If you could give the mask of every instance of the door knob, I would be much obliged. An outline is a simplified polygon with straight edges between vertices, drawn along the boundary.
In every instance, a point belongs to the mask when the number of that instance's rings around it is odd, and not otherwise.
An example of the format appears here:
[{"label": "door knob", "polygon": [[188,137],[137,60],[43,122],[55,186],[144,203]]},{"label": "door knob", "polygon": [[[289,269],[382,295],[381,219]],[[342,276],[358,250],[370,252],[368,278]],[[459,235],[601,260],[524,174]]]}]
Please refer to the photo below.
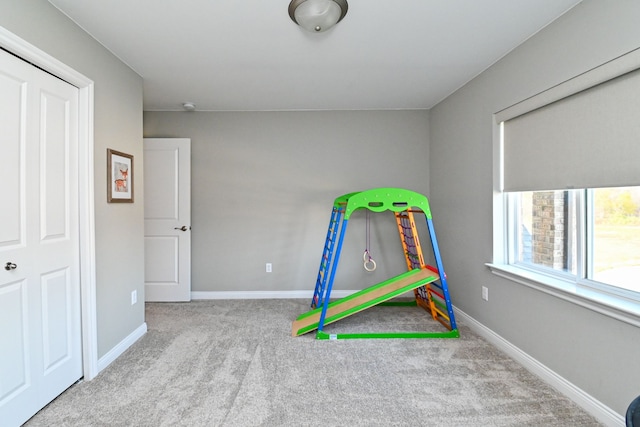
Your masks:
[{"label": "door knob", "polygon": [[175,230],[187,231],[190,227],[188,228],[187,226],[183,226],[181,227],[174,227]]},{"label": "door knob", "polygon": [[16,264],[11,262],[6,262],[4,269],[8,271],[13,270],[17,268],[17,266]]}]

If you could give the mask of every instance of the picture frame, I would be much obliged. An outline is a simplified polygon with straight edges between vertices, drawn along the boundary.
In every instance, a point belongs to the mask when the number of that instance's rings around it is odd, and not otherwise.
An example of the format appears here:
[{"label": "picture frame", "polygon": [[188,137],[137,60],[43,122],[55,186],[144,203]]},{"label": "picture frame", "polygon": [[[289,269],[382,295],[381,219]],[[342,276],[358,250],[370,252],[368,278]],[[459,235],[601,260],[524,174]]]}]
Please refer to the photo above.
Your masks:
[{"label": "picture frame", "polygon": [[107,203],[134,203],[134,187],[133,180],[134,176],[133,163],[133,155],[131,155],[111,149],[107,149]]}]

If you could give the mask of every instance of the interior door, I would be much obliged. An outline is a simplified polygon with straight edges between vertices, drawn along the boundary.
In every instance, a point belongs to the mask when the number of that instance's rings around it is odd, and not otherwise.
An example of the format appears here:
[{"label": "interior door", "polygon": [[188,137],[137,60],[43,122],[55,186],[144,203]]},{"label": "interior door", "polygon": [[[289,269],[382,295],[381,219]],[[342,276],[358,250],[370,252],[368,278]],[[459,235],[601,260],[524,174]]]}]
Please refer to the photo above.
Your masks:
[{"label": "interior door", "polygon": [[146,138],[144,142],[145,260],[145,301],[191,301],[191,222],[190,189],[190,139],[182,138]]},{"label": "interior door", "polygon": [[2,183],[2,206],[0,216],[0,417],[4,426],[20,425],[81,377],[82,372],[79,255],[78,182],[78,89],[40,70],[4,51],[0,50],[0,169],[0,179]]}]

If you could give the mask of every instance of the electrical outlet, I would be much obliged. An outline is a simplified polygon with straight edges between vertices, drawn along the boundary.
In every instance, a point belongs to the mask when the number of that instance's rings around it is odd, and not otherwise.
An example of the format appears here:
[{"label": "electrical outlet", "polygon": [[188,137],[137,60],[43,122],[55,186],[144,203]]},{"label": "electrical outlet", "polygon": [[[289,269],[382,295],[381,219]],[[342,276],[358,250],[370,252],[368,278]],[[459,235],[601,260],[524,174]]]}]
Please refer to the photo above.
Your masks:
[{"label": "electrical outlet", "polygon": [[271,273],[272,271],[272,263],[266,263],[266,271],[267,273]]},{"label": "electrical outlet", "polygon": [[137,291],[135,290],[131,292],[131,305],[133,305],[137,303]]},{"label": "electrical outlet", "polygon": [[482,286],[482,299],[486,301],[488,301],[489,296],[488,295],[488,287],[484,286]]}]

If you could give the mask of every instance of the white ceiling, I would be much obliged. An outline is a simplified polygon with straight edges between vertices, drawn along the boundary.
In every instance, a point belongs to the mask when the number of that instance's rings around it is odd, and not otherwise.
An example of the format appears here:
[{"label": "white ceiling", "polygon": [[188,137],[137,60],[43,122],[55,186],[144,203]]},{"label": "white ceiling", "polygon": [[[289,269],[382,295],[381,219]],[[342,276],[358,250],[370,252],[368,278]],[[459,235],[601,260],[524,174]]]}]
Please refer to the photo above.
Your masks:
[{"label": "white ceiling", "polygon": [[288,14],[288,0],[48,0],[72,19],[144,78],[144,110],[180,110],[184,101],[194,102],[199,110],[223,111],[282,110],[423,109],[432,107],[580,1],[568,0],[349,0],[349,10],[344,20],[331,30],[319,34],[307,32],[293,23]]}]

